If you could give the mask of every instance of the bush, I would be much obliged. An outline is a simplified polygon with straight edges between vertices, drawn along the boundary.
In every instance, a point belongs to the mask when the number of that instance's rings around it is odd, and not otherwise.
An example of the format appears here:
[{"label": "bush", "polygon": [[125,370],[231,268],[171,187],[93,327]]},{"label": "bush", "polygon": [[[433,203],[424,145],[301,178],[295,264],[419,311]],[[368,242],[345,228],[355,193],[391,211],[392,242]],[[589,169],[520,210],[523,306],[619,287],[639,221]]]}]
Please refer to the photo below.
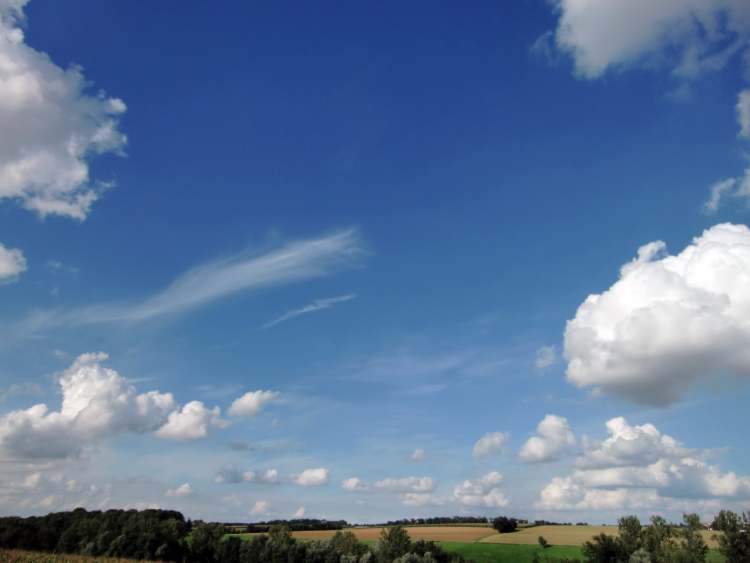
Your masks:
[{"label": "bush", "polygon": [[538,539],[538,543],[544,550],[552,546],[548,543],[548,542],[543,536],[539,536]]}]

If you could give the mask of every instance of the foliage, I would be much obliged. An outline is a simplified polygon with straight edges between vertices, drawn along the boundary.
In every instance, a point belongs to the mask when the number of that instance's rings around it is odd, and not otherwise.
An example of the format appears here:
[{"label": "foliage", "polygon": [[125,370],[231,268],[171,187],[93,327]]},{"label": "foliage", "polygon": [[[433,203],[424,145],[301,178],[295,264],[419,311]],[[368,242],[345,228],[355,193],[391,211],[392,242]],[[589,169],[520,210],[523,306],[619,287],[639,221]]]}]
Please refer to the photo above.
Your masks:
[{"label": "foliage", "polygon": [[517,520],[513,518],[509,518],[504,516],[499,516],[493,520],[492,524],[494,529],[501,533],[508,533],[516,531],[518,524]]},{"label": "foliage", "polygon": [[164,510],[127,510],[89,511],[80,508],[67,512],[52,513],[42,517],[19,518],[15,517],[0,518],[0,548],[27,550],[155,560],[160,559],[177,561],[184,557],[185,545],[184,539],[191,526],[179,512]]},{"label": "foliage", "polygon": [[552,546],[548,543],[548,542],[543,536],[539,536],[538,539],[538,543],[542,549],[547,549]]},{"label": "foliage", "polygon": [[595,563],[706,563],[708,548],[701,534],[702,526],[697,514],[684,515],[682,525],[678,528],[659,516],[652,517],[649,526],[642,526],[637,517],[631,516],[619,518],[619,537],[616,538],[605,534],[598,535],[591,541],[585,543],[582,549],[586,562]]},{"label": "foliage", "polygon": [[730,562],[745,563],[750,562],[750,513],[737,514],[730,511],[722,510],[717,517],[712,525],[713,528],[724,533],[717,537],[719,544],[719,550]]}]

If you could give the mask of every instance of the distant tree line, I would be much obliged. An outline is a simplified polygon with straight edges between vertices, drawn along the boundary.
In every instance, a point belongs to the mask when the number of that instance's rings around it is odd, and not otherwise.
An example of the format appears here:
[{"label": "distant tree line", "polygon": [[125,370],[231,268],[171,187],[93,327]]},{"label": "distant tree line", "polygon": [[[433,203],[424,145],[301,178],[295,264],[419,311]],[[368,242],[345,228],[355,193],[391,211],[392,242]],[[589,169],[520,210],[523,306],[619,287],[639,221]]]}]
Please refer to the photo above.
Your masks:
[{"label": "distant tree line", "polygon": [[284,526],[293,532],[298,531],[335,530],[351,527],[347,521],[343,520],[303,519],[292,519],[290,520],[272,520],[248,524],[240,523],[227,523],[223,524],[225,528],[234,532],[259,533],[266,533],[274,526]]},{"label": "distant tree line", "polygon": [[394,520],[378,525],[389,526],[401,525],[402,526],[429,525],[444,525],[467,524],[485,524],[489,523],[488,517],[470,516],[444,516],[440,517],[417,518]]},{"label": "distant tree line", "polygon": [[[422,540],[413,543],[405,530],[399,526],[384,528],[378,543],[372,547],[360,542],[352,532],[338,530],[331,539],[316,541],[299,541],[292,537],[289,526],[266,523],[269,532],[255,536],[249,541],[227,533],[227,528],[220,524],[186,520],[180,512],[166,510],[124,510],[90,511],[79,508],[72,511],[52,513],[42,517],[0,517],[0,548],[59,553],[190,563],[464,563],[460,555],[448,553],[435,543]],[[301,529],[320,529],[321,522],[328,526],[345,525],[343,521],[300,520],[291,521]]]}]

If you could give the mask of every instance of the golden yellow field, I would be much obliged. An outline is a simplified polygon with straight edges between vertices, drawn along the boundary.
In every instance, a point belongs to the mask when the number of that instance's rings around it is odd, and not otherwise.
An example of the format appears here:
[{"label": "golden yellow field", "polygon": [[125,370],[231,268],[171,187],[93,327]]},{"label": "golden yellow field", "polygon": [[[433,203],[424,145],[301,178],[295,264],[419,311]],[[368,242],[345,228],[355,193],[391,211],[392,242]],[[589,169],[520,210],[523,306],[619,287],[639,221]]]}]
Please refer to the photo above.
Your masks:
[{"label": "golden yellow field", "polygon": [[[495,531],[489,526],[412,526],[404,528],[413,540],[423,539],[437,541],[474,542],[486,536],[493,535]],[[360,540],[371,541],[379,539],[382,528],[378,527],[358,527],[346,529],[354,533]],[[316,539],[325,539],[331,537],[336,531],[304,531],[292,533],[295,538]]]},{"label": "golden yellow field", "polygon": [[[525,545],[536,545],[541,535],[551,544],[562,546],[579,546],[599,534],[618,535],[617,526],[536,526],[521,528],[514,533],[498,534],[489,526],[413,526],[404,527],[414,541],[420,539],[445,542],[471,542]],[[374,541],[379,538],[382,528],[378,527],[358,527],[349,529],[362,541]],[[306,539],[325,539],[331,537],[336,531],[306,531],[293,533],[294,537]],[[714,549],[718,547],[713,532],[704,531],[703,536],[710,548]]]},{"label": "golden yellow field", "polygon": [[3,563],[137,563],[133,560],[117,558],[97,557],[92,557],[77,555],[65,555],[33,552],[18,550],[4,550],[0,549],[0,561]]}]

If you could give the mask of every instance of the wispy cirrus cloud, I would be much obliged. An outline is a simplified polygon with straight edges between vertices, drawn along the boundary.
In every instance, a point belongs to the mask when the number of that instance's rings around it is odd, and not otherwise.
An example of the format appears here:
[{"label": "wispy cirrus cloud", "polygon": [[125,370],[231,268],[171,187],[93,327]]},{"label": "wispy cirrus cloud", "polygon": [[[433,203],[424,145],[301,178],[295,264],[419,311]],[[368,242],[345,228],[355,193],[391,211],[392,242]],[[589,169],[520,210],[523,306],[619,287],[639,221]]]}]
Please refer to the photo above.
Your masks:
[{"label": "wispy cirrus cloud", "polygon": [[283,314],[279,317],[263,325],[261,328],[267,329],[292,319],[299,316],[327,309],[339,304],[356,298],[356,294],[347,294],[339,296],[328,298],[317,299],[305,306],[300,308],[291,310]]},{"label": "wispy cirrus cloud", "polygon": [[164,289],[140,301],[98,304],[71,311],[44,311],[33,314],[26,321],[27,329],[32,333],[49,327],[81,325],[114,322],[142,322],[169,315],[173,315],[190,311],[235,294],[327,276],[343,268],[352,267],[363,253],[359,235],[356,229],[347,229],[317,238],[293,241],[276,248],[260,253],[242,253],[202,264],[180,275]]}]

